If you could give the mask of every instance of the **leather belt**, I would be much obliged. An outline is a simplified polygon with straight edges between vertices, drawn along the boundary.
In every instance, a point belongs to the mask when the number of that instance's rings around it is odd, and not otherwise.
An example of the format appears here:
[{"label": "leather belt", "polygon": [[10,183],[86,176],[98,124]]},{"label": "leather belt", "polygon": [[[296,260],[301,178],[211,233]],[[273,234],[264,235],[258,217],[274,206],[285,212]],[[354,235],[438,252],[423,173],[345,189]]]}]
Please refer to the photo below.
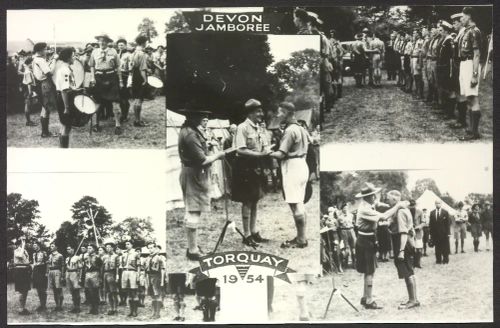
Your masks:
[{"label": "leather belt", "polygon": [[302,158],[306,157],[306,154],[302,154],[304,155],[297,155],[291,156],[287,156],[286,159]]},{"label": "leather belt", "polygon": [[62,268],[60,267],[49,267],[49,270],[58,270],[62,271]]},{"label": "leather belt", "polygon": [[358,231],[358,234],[365,236],[373,236],[375,235],[374,232],[368,232]]},{"label": "leather belt", "polygon": [[97,75],[102,75],[116,73],[116,70],[114,69],[110,69],[112,70],[96,70],[95,73]]},{"label": "leather belt", "polygon": [[66,270],[66,272],[76,272],[80,271],[76,269],[74,270]]},{"label": "leather belt", "polygon": [[138,270],[136,269],[128,269],[124,268],[123,271],[134,271],[134,272]]}]

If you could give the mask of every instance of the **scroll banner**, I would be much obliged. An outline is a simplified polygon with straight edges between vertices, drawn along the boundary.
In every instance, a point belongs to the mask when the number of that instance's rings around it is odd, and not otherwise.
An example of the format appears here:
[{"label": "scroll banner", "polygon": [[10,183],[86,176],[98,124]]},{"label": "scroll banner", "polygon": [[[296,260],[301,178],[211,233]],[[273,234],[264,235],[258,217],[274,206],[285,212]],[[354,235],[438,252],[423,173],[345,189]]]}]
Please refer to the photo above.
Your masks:
[{"label": "scroll banner", "polygon": [[249,12],[243,13],[227,13],[200,11],[185,12],[183,14],[190,28],[192,33],[199,32],[229,32],[271,34],[280,34],[280,26],[285,14],[277,13]]},{"label": "scroll banner", "polygon": [[288,267],[288,260],[275,255],[265,253],[248,251],[230,251],[226,252],[212,254],[202,257],[199,261],[199,267],[191,269],[190,273],[197,275],[199,279],[207,278],[210,276],[209,272],[219,268],[233,266],[242,279],[251,267],[257,267],[266,268],[269,275],[282,280],[286,282],[291,283],[287,273],[294,273],[296,271]]}]

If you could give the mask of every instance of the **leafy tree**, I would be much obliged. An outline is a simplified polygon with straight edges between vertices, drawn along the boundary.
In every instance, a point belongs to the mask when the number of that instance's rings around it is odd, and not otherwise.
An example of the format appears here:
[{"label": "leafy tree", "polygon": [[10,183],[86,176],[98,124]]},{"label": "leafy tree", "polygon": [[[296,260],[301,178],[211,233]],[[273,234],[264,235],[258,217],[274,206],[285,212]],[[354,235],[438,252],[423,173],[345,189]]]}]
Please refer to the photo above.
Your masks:
[{"label": "leafy tree", "polygon": [[175,13],[165,25],[165,33],[190,33],[191,29],[187,19],[181,10],[179,10],[175,12]]},{"label": "leafy tree", "polygon": [[54,235],[56,236],[55,241],[54,241],[59,251],[64,255],[66,255],[66,249],[68,245],[75,247],[75,251],[82,239],[86,239],[85,234],[86,230],[81,230],[76,222],[64,221]]},{"label": "leafy tree", "polygon": [[[87,229],[91,223],[89,220],[91,215],[95,216],[94,222],[97,230],[101,237],[105,237],[109,235],[111,227],[113,223],[111,214],[107,210],[106,208],[99,204],[96,198],[89,196],[83,196],[80,200],[74,203],[71,208],[73,221],[76,225],[79,231],[87,230]],[[89,229],[89,237],[92,241],[95,239],[93,229]]]},{"label": "leafy tree", "polygon": [[471,193],[469,193],[465,198],[464,202],[468,204],[468,205],[472,205],[476,203],[478,203],[482,205],[486,201],[490,201],[488,202],[493,203],[493,195],[491,194]]},{"label": "leafy tree", "polygon": [[142,21],[138,26],[138,29],[139,33],[144,35],[148,37],[148,41],[150,41],[158,36],[158,33],[154,24],[154,21],[149,18],[145,17]]},{"label": "leafy tree", "polygon": [[155,241],[153,225],[152,226],[151,217],[144,218],[130,217],[114,225],[111,229],[110,237],[118,243],[116,244],[123,244],[122,239],[124,235],[130,237],[133,242],[135,247],[142,247],[146,245],[148,241]]}]

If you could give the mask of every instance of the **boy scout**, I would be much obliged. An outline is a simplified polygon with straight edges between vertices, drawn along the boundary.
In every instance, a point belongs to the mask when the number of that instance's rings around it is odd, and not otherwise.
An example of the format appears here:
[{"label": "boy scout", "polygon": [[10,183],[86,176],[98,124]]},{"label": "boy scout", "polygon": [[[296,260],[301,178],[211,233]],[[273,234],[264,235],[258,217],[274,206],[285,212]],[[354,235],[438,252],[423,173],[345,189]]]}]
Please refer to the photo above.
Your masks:
[{"label": "boy scout", "polygon": [[122,283],[121,283],[123,268],[122,266],[123,250],[117,246],[116,251],[118,263],[118,270],[117,268],[118,274],[117,281],[120,301],[118,305],[121,306],[126,306],[127,302],[127,292],[126,290],[122,288]]},{"label": "boy scout", "polygon": [[370,43],[370,47],[373,51],[372,57],[372,61],[373,81],[375,86],[380,86],[381,82],[382,74],[381,70],[382,68],[382,63],[384,62],[385,52],[385,46],[384,42],[380,40],[374,32],[373,37]]},{"label": "boy scout", "polygon": [[413,36],[414,40],[413,47],[411,55],[411,63],[412,73],[415,84],[415,93],[416,97],[423,98],[424,86],[422,75],[422,61],[421,54],[424,40],[422,38],[421,33],[417,28],[413,32]]},{"label": "boy scout", "polygon": [[454,89],[453,78],[453,67],[454,41],[450,34],[453,28],[452,25],[445,21],[441,21],[439,28],[439,32],[442,38],[442,41],[438,49],[437,56],[436,70],[440,96],[442,105],[442,109],[447,119],[453,119],[455,102],[456,97]]},{"label": "boy scout", "polygon": [[382,214],[374,209],[377,202],[377,195],[381,190],[381,188],[376,188],[372,183],[366,183],[364,188],[358,193],[354,198],[361,199],[356,216],[356,225],[358,229],[358,237],[356,241],[356,268],[358,272],[364,274],[364,293],[359,303],[367,309],[383,309],[373,299],[372,294],[374,273],[377,267],[376,256],[377,247],[375,234],[377,227],[378,220],[386,220],[393,216],[399,209],[407,206],[408,202],[399,202]]},{"label": "boy scout", "polygon": [[[87,249],[87,245],[85,244],[83,244],[80,248],[80,254],[82,261],[82,263],[85,263],[85,259],[88,255]],[[88,290],[84,288],[84,290],[85,300],[82,304],[86,305],[90,304],[90,297],[88,293]],[[81,286],[83,286],[84,287],[85,281],[86,270],[85,266],[83,266],[81,280]]]},{"label": "boy scout", "polygon": [[53,290],[54,299],[56,304],[54,311],[62,311],[63,296],[62,289],[63,285],[65,281],[64,274],[64,259],[62,255],[58,251],[57,247],[53,241],[50,245],[51,254],[49,255],[48,264],[48,287]]},{"label": "boy scout", "polygon": [[[91,71],[91,79],[90,84],[93,89],[94,96],[98,105],[98,113],[108,107],[112,107],[115,121],[115,134],[119,136],[122,132],[120,119],[121,115],[120,109],[113,106],[113,102],[120,102],[119,90],[124,86],[121,74],[120,63],[120,59],[116,50],[107,46],[113,40],[106,34],[102,34],[95,37],[98,41],[100,47],[93,50],[90,56],[89,63]],[[94,128],[95,132],[100,132],[101,130],[99,123],[99,115],[96,115],[96,124]]]},{"label": "boy scout", "polygon": [[122,276],[122,288],[127,289],[129,301],[130,309],[129,317],[135,317],[138,315],[137,311],[139,304],[137,294],[139,279],[140,271],[141,271],[139,254],[134,250],[131,240],[127,240],[125,244],[126,249],[122,258],[122,265],[123,269]]},{"label": "boy scout", "polygon": [[[414,244],[414,236],[413,221],[411,213],[408,208],[399,208],[395,214],[391,218],[391,222],[389,228],[391,233],[395,265],[400,279],[404,279],[406,284],[409,300],[399,306],[399,309],[410,309],[420,306],[420,303],[417,298],[416,284],[416,280],[413,269],[413,256],[415,251]],[[401,193],[396,190],[390,190],[387,195],[388,204],[394,207],[401,201]]]},{"label": "boy scout", "polygon": [[84,288],[88,290],[90,306],[90,310],[87,314],[98,315],[98,310],[100,301],[99,296],[99,289],[101,285],[101,279],[102,261],[96,253],[96,246],[90,243],[87,248],[87,252],[88,254],[85,258],[84,264],[86,271]]},{"label": "boy scout", "polygon": [[30,287],[30,279],[31,271],[28,254],[25,248],[25,237],[23,236],[16,241],[16,248],[14,252],[13,262],[14,268],[15,291],[19,293],[19,300],[21,311],[18,313],[21,315],[29,315],[30,313],[26,308],[26,303],[28,294]]},{"label": "boy scout", "polygon": [[412,35],[408,32],[406,32],[405,36],[406,42],[403,54],[404,54],[403,65],[405,77],[405,87],[404,91],[408,93],[412,93],[413,83],[413,79],[411,61],[412,53],[414,44],[414,40]]},{"label": "boy scout", "polygon": [[110,309],[107,314],[109,315],[113,315],[117,313],[118,299],[118,288],[117,284],[118,276],[118,266],[119,268],[118,255],[114,251],[114,243],[109,241],[105,244],[106,254],[102,258],[103,264],[102,268],[103,272],[103,276],[104,292],[109,300]]},{"label": "boy scout", "polygon": [[463,141],[480,139],[479,126],[481,115],[478,96],[479,89],[480,49],[482,39],[480,30],[476,27],[475,20],[475,13],[473,7],[464,7],[461,19],[462,23],[465,28],[464,33],[459,45],[460,69],[459,77],[460,83],[460,93],[467,98],[467,107],[470,113],[471,125],[471,132],[459,140]]},{"label": "boy scout", "polygon": [[267,181],[264,171],[264,164],[262,159],[267,156],[265,149],[268,145],[265,136],[259,126],[264,116],[261,104],[258,100],[250,99],[245,104],[245,109],[247,113],[245,121],[238,125],[234,143],[237,155],[233,166],[232,200],[243,204],[241,211],[244,236],[243,243],[249,246],[255,246],[259,243],[266,242],[269,240],[262,237],[257,229],[257,214],[258,202],[264,195],[264,186]]},{"label": "boy scout", "polygon": [[464,241],[466,237],[466,232],[468,220],[468,212],[464,208],[464,203],[459,201],[457,210],[454,217],[454,222],[453,226],[455,243],[455,254],[459,253],[458,252],[458,244],[460,239],[461,249],[461,253],[465,253],[464,248]]},{"label": "boy scout", "polygon": [[462,13],[458,13],[451,16],[451,20],[452,20],[455,32],[458,32],[456,37],[454,40],[454,50],[453,63],[454,67],[453,82],[455,89],[457,103],[456,107],[458,112],[457,122],[453,125],[451,127],[455,129],[466,128],[467,124],[467,98],[461,94],[460,90],[459,71],[460,67],[459,46],[463,37],[465,29],[461,21]]},{"label": "boy scout", "polygon": [[160,318],[160,312],[162,305],[161,297],[162,297],[165,278],[165,264],[162,258],[159,254],[159,250],[154,243],[148,243],[148,247],[150,254],[147,259],[145,269],[144,269],[147,274],[147,280],[148,292],[152,297],[152,302],[153,312],[152,319],[156,319]]},{"label": "boy scout", "polygon": [[33,245],[34,254],[33,252],[32,257],[32,265],[33,269],[32,282],[33,282],[32,287],[37,290],[37,294],[39,299],[40,305],[36,310],[37,312],[41,312],[46,310],[47,293],[47,265],[48,257],[45,251],[41,250],[40,245],[37,241]]},{"label": "boy scout", "polygon": [[80,295],[81,284],[81,280],[83,264],[81,256],[75,255],[75,251],[73,247],[69,245],[66,249],[67,253],[67,257],[65,260],[66,270],[66,282],[72,297],[73,304],[73,308],[68,312],[73,313],[80,313],[81,296]]},{"label": "boy scout", "polygon": [[437,80],[436,76],[437,54],[437,46],[440,39],[440,36],[436,27],[434,25],[431,29],[431,37],[428,48],[427,53],[427,62],[428,84],[428,95],[427,100],[429,104],[434,104],[438,102]]},{"label": "boy scout", "polygon": [[287,102],[282,102],[279,106],[279,115],[287,125],[278,150],[270,153],[271,157],[281,160],[281,166],[283,190],[285,201],[290,207],[295,222],[296,230],[296,237],[282,243],[281,248],[303,248],[308,246],[308,242],[306,236],[306,216],[304,204],[306,186],[310,175],[309,169],[306,162],[306,156],[310,142],[310,138],[307,131],[299,125],[295,116],[296,107],[291,103]]},{"label": "boy scout", "polygon": [[127,85],[132,64],[131,60],[133,55],[129,51],[129,47],[126,40],[122,38],[122,39],[117,40],[118,55],[120,59],[120,65],[119,69],[121,73],[123,83],[120,87],[119,96],[120,94],[120,107],[121,113],[120,120],[122,123],[128,121],[128,115],[130,107],[130,101],[129,103],[130,93],[129,89]]},{"label": "boy scout", "polygon": [[41,138],[52,137],[57,137],[57,135],[50,132],[49,129],[50,113],[56,111],[56,92],[54,84],[51,77],[54,64],[54,60],[49,63],[46,59],[47,51],[47,44],[44,42],[34,44],[33,51],[34,53],[32,65],[33,69],[33,74],[36,80],[37,90],[42,106],[42,111],[40,115],[42,133]]},{"label": "boy scout", "polygon": [[137,46],[131,58],[130,70],[131,70],[129,79],[131,90],[131,97],[134,101],[134,127],[144,127],[147,125],[141,120],[142,104],[147,95],[147,89],[148,61],[148,56],[145,52],[145,49],[148,38],[143,35],[139,35],[135,40]]},{"label": "boy scout", "polygon": [[139,256],[140,260],[140,266],[142,270],[141,270],[139,274],[138,291],[138,296],[139,302],[138,306],[141,307],[145,307],[145,302],[144,304],[146,293],[146,282],[147,278],[146,273],[144,269],[146,266],[147,257],[149,256],[149,249],[146,247],[141,248],[137,248],[136,251]]}]

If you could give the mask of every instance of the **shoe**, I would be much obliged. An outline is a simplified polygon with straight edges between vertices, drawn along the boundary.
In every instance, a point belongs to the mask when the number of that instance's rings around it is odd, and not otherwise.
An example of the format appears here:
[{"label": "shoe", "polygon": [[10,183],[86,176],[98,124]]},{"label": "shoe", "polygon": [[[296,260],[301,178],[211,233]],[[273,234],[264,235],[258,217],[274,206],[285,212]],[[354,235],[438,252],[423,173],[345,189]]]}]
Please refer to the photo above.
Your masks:
[{"label": "shoe", "polygon": [[41,136],[43,138],[58,137],[59,137],[59,134],[54,133],[50,132],[46,133],[42,133]]},{"label": "shoe", "polygon": [[442,262],[440,261],[436,261],[436,264],[442,264]]},{"label": "shoe", "polygon": [[466,141],[477,140],[481,139],[481,136],[478,134],[469,134],[464,136],[458,139],[461,141]]},{"label": "shoe", "polygon": [[271,240],[262,237],[259,232],[256,233],[251,235],[251,236],[253,240],[254,241],[258,243],[266,243],[270,241]]},{"label": "shoe", "polygon": [[107,312],[107,315],[114,315],[116,312],[112,310],[111,310]]},{"label": "shoe", "polygon": [[32,314],[26,309],[24,309],[18,313],[20,314],[18,315],[23,315],[23,316]]},{"label": "shoe", "polygon": [[421,256],[425,257],[429,256],[425,253]]},{"label": "shoe", "polygon": [[383,309],[383,307],[377,305],[377,304],[374,300],[372,303],[366,304],[364,305],[365,309],[370,309],[374,310],[379,309]]},{"label": "shoe", "polygon": [[181,322],[185,321],[185,317],[179,317],[178,321],[182,321]]},{"label": "shoe", "polygon": [[366,305],[366,298],[364,297],[363,296],[360,300],[360,304],[364,306]]},{"label": "shoe", "polygon": [[117,135],[121,135],[122,133],[122,128],[118,126],[116,127],[115,128],[114,134]]},{"label": "shoe", "polygon": [[180,318],[180,316],[176,316],[176,317],[172,319],[175,321],[180,321],[181,316]]},{"label": "shoe", "polygon": [[145,122],[141,121],[139,122],[134,122],[133,125],[135,127],[144,127],[148,126]]},{"label": "shoe", "polygon": [[198,253],[190,253],[188,249],[186,251],[186,256],[189,260],[194,261],[199,261],[201,257],[202,256]]},{"label": "shoe", "polygon": [[253,240],[252,236],[248,236],[248,237],[243,238],[242,243],[248,246],[253,247],[258,247],[259,245]]},{"label": "shoe", "polygon": [[291,239],[293,240],[283,242],[280,247],[283,248],[304,248],[308,246],[308,242],[306,241],[303,243],[299,243],[297,240],[297,238]]},{"label": "shoe", "polygon": [[417,301],[415,302],[411,302],[409,301],[404,304],[399,304],[401,305],[397,308],[400,309],[409,309],[413,308],[421,306],[419,305],[421,304]]},{"label": "shoe", "polygon": [[97,133],[102,131],[102,128],[99,126],[94,126],[92,129],[92,131]]},{"label": "shoe", "polygon": [[465,253],[465,251],[463,250],[461,250],[461,253]]}]

